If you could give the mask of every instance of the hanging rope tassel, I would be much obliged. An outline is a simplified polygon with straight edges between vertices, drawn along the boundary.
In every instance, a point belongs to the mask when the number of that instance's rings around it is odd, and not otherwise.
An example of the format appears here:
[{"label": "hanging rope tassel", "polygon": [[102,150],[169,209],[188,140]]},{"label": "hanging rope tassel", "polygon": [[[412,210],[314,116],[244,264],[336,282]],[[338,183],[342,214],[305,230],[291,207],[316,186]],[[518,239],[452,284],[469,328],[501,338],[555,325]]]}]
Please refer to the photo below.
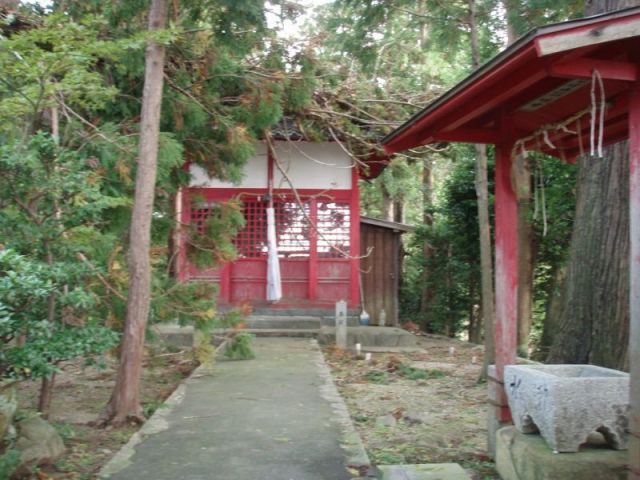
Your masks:
[{"label": "hanging rope tassel", "polygon": [[548,231],[548,227],[546,205],[546,197],[544,181],[544,177],[543,168],[541,163],[539,163],[539,175],[541,190],[541,205],[543,224],[543,237],[546,237]]},{"label": "hanging rope tassel", "polygon": [[[601,75],[597,69],[593,69],[590,95],[591,101],[590,147],[590,154],[593,158],[594,156],[603,157],[603,148],[604,126],[606,102],[606,96],[603,81]],[[596,84],[599,88],[600,98],[600,107],[598,112],[598,105],[596,95]],[[598,123],[598,137],[596,143],[596,123]]]},{"label": "hanging rope tassel", "polygon": [[600,90],[600,105],[599,126],[598,149],[598,156],[602,158],[603,156],[603,148],[604,126],[605,117],[606,99],[604,86],[603,81],[601,75],[597,69],[595,69],[594,72],[596,76]]}]

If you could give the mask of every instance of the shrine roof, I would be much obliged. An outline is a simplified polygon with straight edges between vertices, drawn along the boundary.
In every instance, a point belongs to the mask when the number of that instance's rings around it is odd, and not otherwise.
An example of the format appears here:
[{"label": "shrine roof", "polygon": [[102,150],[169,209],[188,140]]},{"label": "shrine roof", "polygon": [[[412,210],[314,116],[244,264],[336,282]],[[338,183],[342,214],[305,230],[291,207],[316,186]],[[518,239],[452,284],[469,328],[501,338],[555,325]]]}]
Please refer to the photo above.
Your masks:
[{"label": "shrine roof", "polygon": [[640,80],[640,6],[604,14],[550,25],[532,30],[388,135],[382,142],[387,153],[391,154],[421,145],[439,142],[457,142],[494,144],[511,143],[522,149],[538,151],[571,161],[590,147],[600,134],[601,125],[604,144],[624,140],[628,134],[627,117],[629,91]]}]

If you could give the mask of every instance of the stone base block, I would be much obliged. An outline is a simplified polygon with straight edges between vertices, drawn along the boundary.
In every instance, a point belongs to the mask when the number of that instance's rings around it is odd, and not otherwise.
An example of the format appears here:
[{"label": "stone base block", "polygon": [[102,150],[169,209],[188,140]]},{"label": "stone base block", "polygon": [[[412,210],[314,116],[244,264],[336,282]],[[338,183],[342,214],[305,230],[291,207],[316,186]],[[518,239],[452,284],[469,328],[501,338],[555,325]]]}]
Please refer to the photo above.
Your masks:
[{"label": "stone base block", "polygon": [[427,464],[405,465],[393,465],[379,466],[378,469],[380,473],[378,477],[381,480],[469,480],[469,476],[465,472],[460,465],[453,463],[445,463],[441,464]]},{"label": "stone base block", "polygon": [[501,428],[497,433],[496,458],[496,467],[498,472],[503,480],[568,480],[572,479],[587,480],[626,480],[627,476],[626,466],[627,452],[611,450],[601,439],[601,444],[593,443],[582,447],[579,452],[560,454],[552,452],[541,435],[521,434],[514,426]]},{"label": "stone base block", "polygon": [[591,432],[598,431],[602,433],[612,449],[626,450],[626,438],[625,431],[628,427],[629,393],[629,377],[627,373],[591,365],[507,365],[505,369],[505,387],[514,423],[518,430],[524,433],[535,433],[539,431],[552,450],[560,452],[577,452],[580,446]]}]

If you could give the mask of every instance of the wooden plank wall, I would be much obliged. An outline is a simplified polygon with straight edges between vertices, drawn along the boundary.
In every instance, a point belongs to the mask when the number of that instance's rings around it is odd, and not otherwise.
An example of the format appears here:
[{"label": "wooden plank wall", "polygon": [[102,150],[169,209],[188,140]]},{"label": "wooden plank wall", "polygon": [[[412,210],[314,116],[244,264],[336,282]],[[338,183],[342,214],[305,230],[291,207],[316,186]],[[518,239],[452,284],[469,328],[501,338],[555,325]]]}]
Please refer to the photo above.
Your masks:
[{"label": "wooden plank wall", "polygon": [[367,251],[372,248],[371,253],[361,260],[361,271],[365,309],[370,316],[372,324],[378,325],[380,320],[380,313],[384,308],[386,315],[386,325],[398,325],[398,294],[399,278],[401,270],[400,265],[400,233],[387,228],[361,223],[361,254],[366,255]]}]

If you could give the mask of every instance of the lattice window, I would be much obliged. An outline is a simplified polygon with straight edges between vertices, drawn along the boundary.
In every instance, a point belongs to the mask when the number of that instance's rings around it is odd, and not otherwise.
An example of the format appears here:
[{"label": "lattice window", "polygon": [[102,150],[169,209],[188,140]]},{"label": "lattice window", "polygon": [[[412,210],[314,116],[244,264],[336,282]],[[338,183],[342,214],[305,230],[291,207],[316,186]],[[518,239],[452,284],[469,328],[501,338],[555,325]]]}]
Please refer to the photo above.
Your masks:
[{"label": "lattice window", "polygon": [[318,202],[318,214],[316,223],[318,228],[318,256],[326,258],[338,258],[350,253],[350,209],[348,203],[326,202]]},{"label": "lattice window", "polygon": [[245,227],[239,231],[237,236],[234,241],[235,246],[240,257],[249,258],[258,258],[267,255],[267,226],[266,209],[267,205],[264,201],[248,200],[243,200],[243,211],[245,219]]},{"label": "lattice window", "polygon": [[[309,235],[310,231],[307,219],[309,212],[309,205],[304,203],[304,212],[297,203],[280,200],[274,200],[275,217],[279,256],[284,258],[301,257],[309,257],[310,245]],[[267,235],[267,217],[266,213],[267,203],[263,201],[246,200],[242,203],[245,219],[245,226],[238,234],[235,241],[235,245],[240,257],[249,258],[255,258],[266,257],[268,252]]]},{"label": "lattice window", "polygon": [[211,207],[207,205],[199,205],[191,209],[190,215],[191,225],[195,226],[197,231],[200,235],[204,234],[205,226],[207,220],[211,212]]},{"label": "lattice window", "polygon": [[[309,201],[305,200],[302,207],[296,202],[275,198],[274,204],[279,256],[283,258],[309,257],[311,245],[311,227],[308,220],[310,213]],[[315,222],[318,229],[317,242],[318,256],[324,258],[339,258],[350,253],[350,207],[348,203],[342,203],[326,201],[317,201],[317,216]],[[243,200],[243,212],[245,219],[245,226],[239,231],[234,243],[240,258],[262,258],[268,255],[266,202],[262,200]],[[194,206],[190,212],[191,222],[199,234],[204,234],[206,221],[212,213],[213,205],[200,204]]]},{"label": "lattice window", "polygon": [[310,253],[310,235],[311,229],[308,222],[309,214],[309,206],[307,202],[303,203],[304,211],[299,204],[295,202],[280,201],[274,203],[276,223],[276,233],[278,240],[278,246],[279,256],[284,258],[301,257],[308,257]]}]

